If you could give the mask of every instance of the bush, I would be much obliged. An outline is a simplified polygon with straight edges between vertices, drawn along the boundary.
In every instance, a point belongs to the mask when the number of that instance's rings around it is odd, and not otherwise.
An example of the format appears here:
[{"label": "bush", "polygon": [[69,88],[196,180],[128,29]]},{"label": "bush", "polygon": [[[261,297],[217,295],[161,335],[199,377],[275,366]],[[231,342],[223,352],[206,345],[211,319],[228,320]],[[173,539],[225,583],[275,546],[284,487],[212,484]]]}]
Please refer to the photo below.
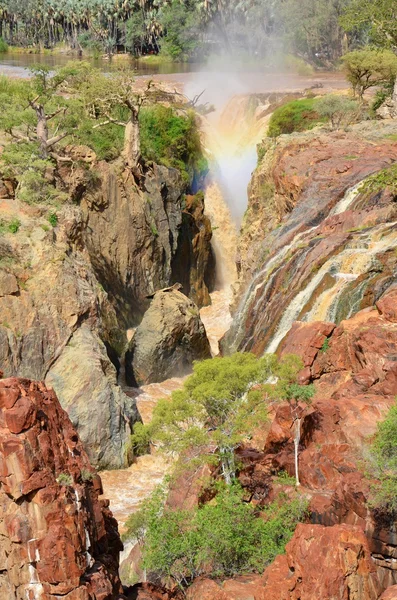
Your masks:
[{"label": "bush", "polygon": [[8,51],[8,45],[2,37],[0,37],[0,53],[4,53]]},{"label": "bush", "polygon": [[51,226],[55,228],[57,226],[58,222],[58,217],[56,213],[55,212],[51,212],[50,214],[49,212],[47,219]]},{"label": "bush", "polygon": [[276,137],[282,134],[289,134],[296,131],[302,131],[310,129],[321,123],[325,122],[325,118],[318,113],[317,108],[318,100],[313,98],[292,101],[276,109],[270,118],[268,132],[268,137]]},{"label": "bush", "polygon": [[69,486],[71,486],[73,482],[73,479],[71,475],[66,473],[60,473],[56,480],[60,485]]},{"label": "bush", "polygon": [[21,225],[21,223],[19,219],[15,218],[13,219],[12,219],[8,226],[9,231],[14,234],[17,233]]},{"label": "bush", "polygon": [[342,61],[347,79],[351,84],[354,92],[362,100],[365,91],[373,86],[390,85],[394,82],[397,74],[397,56],[390,50],[365,48],[361,50],[357,50],[348,53],[342,57]]},{"label": "bush", "polygon": [[158,104],[153,106],[143,108],[139,115],[140,127],[141,149],[144,158],[163,165],[176,168],[185,173],[190,180],[195,172],[199,174],[206,171],[208,167],[207,162],[203,155],[200,134],[193,112],[181,115],[172,108]]},{"label": "bush", "polygon": [[327,118],[330,122],[332,129],[338,129],[343,125],[347,125],[355,120],[359,113],[359,107],[358,103],[344,96],[336,95],[326,95],[317,102],[317,110],[321,117]]},{"label": "bush", "polygon": [[308,504],[300,497],[289,501],[284,495],[260,512],[257,507],[243,501],[243,490],[237,482],[230,486],[219,486],[217,495],[213,501],[190,511],[171,508],[165,505],[166,494],[164,488],[158,490],[144,504],[140,512],[132,516],[127,522],[127,532],[124,537],[138,539],[143,546],[143,567],[160,577],[171,581],[185,587],[196,577],[203,575],[210,575],[218,577],[229,577],[248,572],[261,572],[279,554],[284,552],[286,544],[292,536],[297,523],[304,518]]},{"label": "bush", "polygon": [[395,403],[389,411],[384,421],[378,424],[377,433],[371,447],[372,462],[371,464],[372,476],[378,477],[378,482],[372,488],[372,497],[369,504],[373,507],[380,508],[394,515],[397,513],[397,403]]}]

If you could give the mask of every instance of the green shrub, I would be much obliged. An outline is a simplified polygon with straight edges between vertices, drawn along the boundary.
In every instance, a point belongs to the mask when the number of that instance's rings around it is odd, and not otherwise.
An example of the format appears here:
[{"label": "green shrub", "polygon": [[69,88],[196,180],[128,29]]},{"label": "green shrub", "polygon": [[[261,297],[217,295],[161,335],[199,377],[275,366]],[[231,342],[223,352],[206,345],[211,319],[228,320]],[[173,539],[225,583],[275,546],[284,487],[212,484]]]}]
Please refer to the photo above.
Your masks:
[{"label": "green shrub", "polygon": [[54,212],[52,212],[48,214],[47,219],[51,226],[55,228],[57,226],[58,222],[58,217],[56,213]]},{"label": "green shrub", "polygon": [[71,486],[73,482],[73,479],[71,475],[66,473],[60,473],[56,480],[60,485],[69,486]]},{"label": "green shrub", "polygon": [[170,167],[174,167],[187,174],[190,180],[195,173],[199,174],[206,171],[208,167],[207,162],[203,155],[200,134],[193,111],[186,114],[177,114],[173,108],[158,104],[153,106],[143,108],[140,112],[139,120],[140,124],[141,149],[143,157],[148,160]]},{"label": "green shrub", "polygon": [[378,424],[377,433],[371,447],[371,477],[375,476],[379,481],[372,486],[372,496],[370,500],[370,505],[375,508],[380,508],[394,515],[397,513],[397,403],[395,403],[389,411],[386,417],[382,422]]},{"label": "green shrub", "polygon": [[337,95],[327,95],[318,100],[316,107],[320,116],[329,120],[332,129],[339,129],[342,125],[345,126],[354,121],[354,119],[358,117],[359,113],[359,104],[353,100],[350,99],[345,96]]},{"label": "green shrub", "polygon": [[21,225],[21,223],[19,219],[15,218],[13,219],[12,219],[8,226],[8,230],[12,233],[14,234],[17,233]]},{"label": "green shrub", "polygon": [[327,351],[329,348],[329,338],[326,338],[320,350],[323,353],[327,352]]},{"label": "green shrub", "polygon": [[2,37],[0,37],[0,53],[4,53],[8,51],[8,45]]},{"label": "green shrub", "polygon": [[317,112],[317,108],[318,100],[314,98],[307,98],[305,99],[292,101],[276,109],[270,118],[268,132],[268,137],[276,137],[282,134],[289,134],[296,131],[298,132],[310,129],[327,120]]},{"label": "green shrub", "polygon": [[292,536],[297,523],[304,518],[308,503],[299,497],[289,501],[284,495],[260,512],[257,507],[243,501],[243,491],[237,482],[230,486],[219,486],[217,494],[212,502],[190,510],[173,509],[165,505],[166,493],[163,487],[157,490],[150,499],[145,502],[140,512],[132,516],[127,522],[127,532],[125,537],[138,539],[143,547],[143,567],[161,577],[185,588],[198,575],[209,575],[217,577],[232,577],[242,573],[253,572],[261,572],[279,554],[284,552],[286,544]]},{"label": "green shrub", "polygon": [[83,482],[87,482],[92,481],[93,477],[94,477],[94,473],[93,473],[87,469],[82,469],[81,472],[81,478]]}]

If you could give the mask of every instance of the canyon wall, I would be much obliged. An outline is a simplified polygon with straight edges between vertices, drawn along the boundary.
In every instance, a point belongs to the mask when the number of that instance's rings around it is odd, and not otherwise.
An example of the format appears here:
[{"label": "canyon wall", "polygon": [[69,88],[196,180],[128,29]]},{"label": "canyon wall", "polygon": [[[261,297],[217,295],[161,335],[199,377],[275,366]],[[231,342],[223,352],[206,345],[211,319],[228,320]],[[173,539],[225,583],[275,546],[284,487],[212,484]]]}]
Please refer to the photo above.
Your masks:
[{"label": "canyon wall", "polygon": [[70,161],[62,161],[49,175],[57,185],[58,205],[20,203],[11,196],[0,200],[2,213],[7,221],[19,222],[16,231],[2,230],[0,242],[0,364],[5,376],[18,376],[47,381],[55,390],[62,405],[68,412],[94,465],[101,468],[118,468],[128,464],[126,447],[133,425],[138,417],[134,401],[123,393],[117,382],[122,358],[127,347],[126,329],[139,323],[150,302],[147,296],[160,288],[175,283],[183,273],[182,290],[200,305],[208,304],[214,278],[214,262],[211,247],[211,226],[205,215],[202,195],[185,197],[186,184],[177,170],[151,165],[139,186],[121,163],[98,162],[94,152],[84,146],[69,148]]}]

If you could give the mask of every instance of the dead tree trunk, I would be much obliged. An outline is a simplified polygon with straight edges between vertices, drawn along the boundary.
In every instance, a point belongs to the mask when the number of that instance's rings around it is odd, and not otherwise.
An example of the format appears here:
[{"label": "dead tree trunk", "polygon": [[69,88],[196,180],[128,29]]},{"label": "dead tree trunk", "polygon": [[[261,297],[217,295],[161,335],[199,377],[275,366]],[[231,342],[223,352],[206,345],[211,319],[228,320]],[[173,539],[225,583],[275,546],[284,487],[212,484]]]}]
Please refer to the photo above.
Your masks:
[{"label": "dead tree trunk", "polygon": [[130,118],[125,127],[124,144],[124,158],[126,165],[134,171],[137,169],[141,159],[140,135],[139,124],[139,110],[135,107],[131,107]]}]

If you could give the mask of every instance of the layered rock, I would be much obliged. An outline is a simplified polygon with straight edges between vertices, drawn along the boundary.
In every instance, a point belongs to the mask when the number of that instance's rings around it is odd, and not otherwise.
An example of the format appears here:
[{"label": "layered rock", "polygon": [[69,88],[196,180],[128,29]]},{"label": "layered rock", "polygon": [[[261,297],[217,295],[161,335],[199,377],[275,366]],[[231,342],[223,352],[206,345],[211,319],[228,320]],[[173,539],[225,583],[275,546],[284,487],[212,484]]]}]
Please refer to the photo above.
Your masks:
[{"label": "layered rock", "polygon": [[122,590],[118,576],[118,555],[122,548],[115,521],[105,502],[99,502],[98,495],[101,491],[101,483],[91,466],[79,438],[66,413],[60,406],[54,393],[42,383],[12,378],[0,381],[0,597],[6,599],[18,598],[52,600],[61,597],[76,600],[110,600],[119,598]]},{"label": "layered rock", "polygon": [[202,360],[211,357],[210,347],[203,324],[200,318],[198,307],[178,290],[178,286],[174,286],[155,293],[151,304],[135,333],[125,359],[127,380],[131,383],[141,385],[165,380],[175,376],[182,376],[190,371],[194,360]]},{"label": "layered rock", "polygon": [[389,124],[365,123],[352,127],[350,132],[312,132],[282,136],[275,141],[266,141],[260,151],[262,158],[252,180],[248,210],[242,232],[239,263],[241,275],[240,300],[234,323],[223,344],[224,350],[275,351],[295,320],[308,321],[322,320],[337,323],[365,307],[373,305],[395,277],[395,259],[397,206],[391,193],[373,194],[361,191],[356,186],[368,176],[397,160],[397,145],[387,138],[392,128]]},{"label": "layered rock", "polygon": [[82,213],[86,224],[84,239],[98,280],[110,294],[119,317],[126,329],[139,323],[148,305],[147,296],[183,277],[184,292],[200,305],[209,304],[208,287],[212,285],[211,276],[213,261],[210,243],[211,237],[211,226],[203,214],[203,199],[198,196],[184,204],[184,195],[186,184],[177,170],[155,165],[146,173],[144,189],[138,188],[130,172],[120,172],[120,165],[101,162],[98,166],[99,179],[96,184],[86,191],[81,202]]}]

